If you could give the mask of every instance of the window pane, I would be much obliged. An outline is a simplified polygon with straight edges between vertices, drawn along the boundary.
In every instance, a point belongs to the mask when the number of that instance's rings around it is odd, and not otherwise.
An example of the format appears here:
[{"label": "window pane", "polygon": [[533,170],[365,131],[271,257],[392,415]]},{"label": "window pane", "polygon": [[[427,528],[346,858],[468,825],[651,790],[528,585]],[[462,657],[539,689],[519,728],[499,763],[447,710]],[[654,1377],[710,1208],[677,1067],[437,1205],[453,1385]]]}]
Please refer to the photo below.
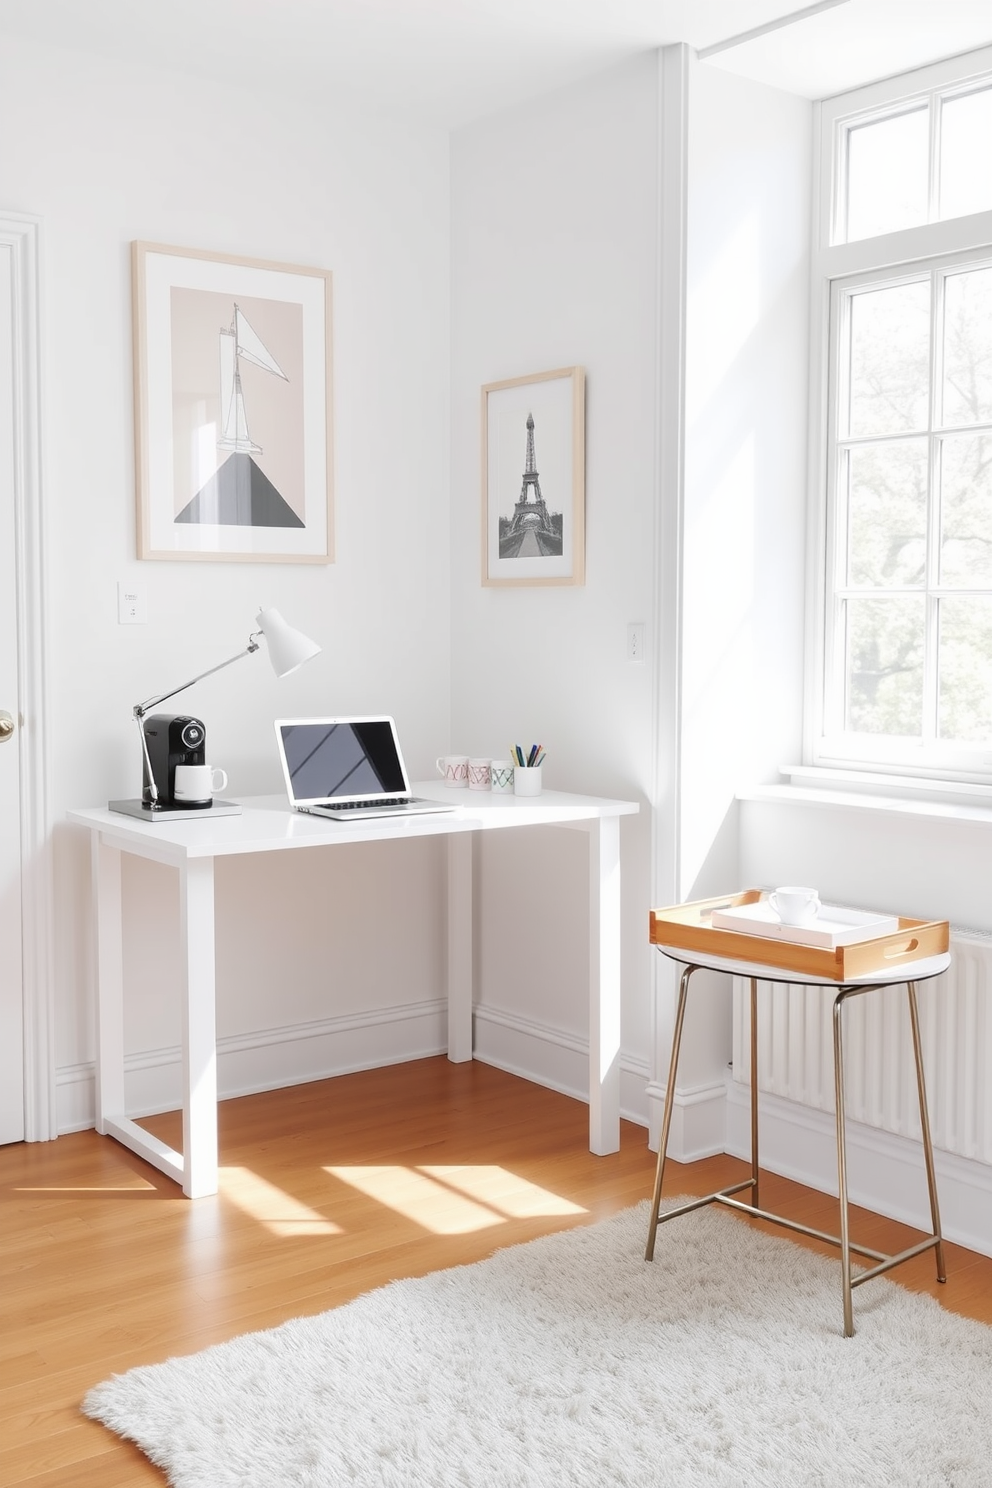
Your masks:
[{"label": "window pane", "polygon": [[992,587],[992,435],[946,437],[941,443],[941,521],[940,576],[942,584],[966,587]]},{"label": "window pane", "polygon": [[924,108],[853,128],[848,131],[848,165],[847,240],[851,241],[925,223],[928,219],[928,177],[929,133],[928,110]]},{"label": "window pane", "polygon": [[940,216],[944,219],[990,209],[992,205],[992,89],[987,89],[943,102],[941,116],[940,177]]},{"label": "window pane", "polygon": [[849,492],[847,585],[862,587],[922,586],[926,578],[927,442],[925,438],[854,447],[849,453]]},{"label": "window pane", "polygon": [[851,322],[850,431],[852,438],[928,428],[929,385],[930,280],[925,280],[852,295],[850,305]]},{"label": "window pane", "polygon": [[992,597],[947,598],[940,601],[939,680],[939,733],[943,741],[986,742],[992,737]]},{"label": "window pane", "polygon": [[854,599],[846,600],[846,730],[864,733],[920,737],[922,732],[924,629],[924,600],[920,596],[893,596],[888,598]]},{"label": "window pane", "polygon": [[950,425],[992,421],[992,268],[986,267],[948,276],[945,282],[944,318],[944,369],[942,422]]}]

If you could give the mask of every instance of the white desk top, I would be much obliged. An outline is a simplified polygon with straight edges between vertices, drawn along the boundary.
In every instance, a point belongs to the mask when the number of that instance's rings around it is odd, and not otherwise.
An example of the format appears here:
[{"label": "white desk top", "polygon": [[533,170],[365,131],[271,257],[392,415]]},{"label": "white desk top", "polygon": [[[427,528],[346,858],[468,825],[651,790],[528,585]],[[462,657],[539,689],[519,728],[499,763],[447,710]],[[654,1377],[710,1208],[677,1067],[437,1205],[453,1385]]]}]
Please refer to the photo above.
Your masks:
[{"label": "white desk top", "polygon": [[165,862],[294,848],[429,836],[512,827],[580,823],[638,813],[638,802],[547,791],[534,798],[452,789],[434,781],[413,783],[413,794],[456,806],[455,812],[346,822],[290,811],[285,795],[239,798],[242,814],[193,820],[144,822],[102,807],[68,810],[68,820],[100,832],[103,839],[124,850]]}]

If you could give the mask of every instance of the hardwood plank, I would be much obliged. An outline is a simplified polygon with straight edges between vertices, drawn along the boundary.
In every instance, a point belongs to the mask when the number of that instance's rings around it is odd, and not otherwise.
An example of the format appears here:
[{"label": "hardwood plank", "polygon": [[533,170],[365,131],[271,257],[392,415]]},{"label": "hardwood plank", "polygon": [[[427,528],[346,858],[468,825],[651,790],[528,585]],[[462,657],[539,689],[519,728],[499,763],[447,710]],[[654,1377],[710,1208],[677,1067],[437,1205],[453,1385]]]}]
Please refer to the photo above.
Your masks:
[{"label": "hardwood plank", "polygon": [[[4,1240],[0,1255],[0,1483],[9,1488],[151,1488],[166,1480],[137,1450],[82,1416],[78,1404],[88,1388],[112,1374],[337,1305],[391,1280],[480,1259],[499,1247],[608,1216],[649,1196],[656,1164],[643,1130],[622,1122],[620,1152],[596,1159],[588,1151],[588,1110],[583,1104],[481,1064],[453,1065],[440,1057],[222,1103],[219,1115],[224,1192],[190,1204],[167,1179],[126,1149],[89,1131],[50,1143],[0,1148],[0,1187]],[[932,1252],[894,1272],[892,1280],[936,1296],[942,1305],[992,1324],[992,1260],[948,1244],[946,1287],[936,1284]],[[836,1234],[836,1200],[763,1171],[761,1204]],[[703,1194],[745,1175],[745,1165],[726,1156],[686,1166],[669,1162],[665,1192]],[[915,1233],[863,1210],[852,1210],[852,1232],[882,1250],[898,1250]],[[509,1200],[526,1182],[580,1209],[578,1213],[513,1213]],[[174,1145],[180,1139],[178,1112],[142,1122]],[[421,1208],[392,1196],[389,1174],[406,1188],[422,1183]],[[361,1189],[355,1169],[379,1169],[380,1195]],[[486,1188],[485,1168],[500,1169]],[[323,1223],[336,1231],[305,1233]]]}]

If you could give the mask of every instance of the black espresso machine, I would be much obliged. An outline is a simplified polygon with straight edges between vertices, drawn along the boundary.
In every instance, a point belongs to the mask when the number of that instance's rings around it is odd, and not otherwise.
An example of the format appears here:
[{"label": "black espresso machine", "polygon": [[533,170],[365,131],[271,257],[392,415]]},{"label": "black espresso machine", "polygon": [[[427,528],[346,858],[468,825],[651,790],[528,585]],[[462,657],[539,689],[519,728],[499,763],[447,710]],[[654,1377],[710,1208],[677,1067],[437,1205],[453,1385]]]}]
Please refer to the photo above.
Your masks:
[{"label": "black espresso machine", "polygon": [[158,795],[156,808],[163,811],[209,809],[213,801],[196,802],[175,800],[175,770],[178,765],[202,765],[206,763],[205,728],[202,720],[188,715],[154,714],[141,720],[147,753],[143,765],[142,803],[151,806],[153,799],[149,778],[149,765]]}]

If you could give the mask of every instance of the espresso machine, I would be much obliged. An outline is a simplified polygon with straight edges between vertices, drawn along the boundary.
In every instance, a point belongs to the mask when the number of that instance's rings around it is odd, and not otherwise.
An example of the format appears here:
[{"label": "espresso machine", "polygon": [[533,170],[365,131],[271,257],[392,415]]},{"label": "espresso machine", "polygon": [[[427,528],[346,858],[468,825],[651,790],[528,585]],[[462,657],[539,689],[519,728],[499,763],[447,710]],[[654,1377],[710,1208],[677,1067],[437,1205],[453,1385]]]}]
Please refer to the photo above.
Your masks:
[{"label": "espresso machine", "polygon": [[[206,761],[204,723],[197,718],[187,715],[153,714],[140,721],[144,734],[142,804],[163,811],[209,809],[213,802],[175,802],[175,770],[178,765],[203,765]],[[149,769],[157,792],[157,799],[151,788]]]}]

